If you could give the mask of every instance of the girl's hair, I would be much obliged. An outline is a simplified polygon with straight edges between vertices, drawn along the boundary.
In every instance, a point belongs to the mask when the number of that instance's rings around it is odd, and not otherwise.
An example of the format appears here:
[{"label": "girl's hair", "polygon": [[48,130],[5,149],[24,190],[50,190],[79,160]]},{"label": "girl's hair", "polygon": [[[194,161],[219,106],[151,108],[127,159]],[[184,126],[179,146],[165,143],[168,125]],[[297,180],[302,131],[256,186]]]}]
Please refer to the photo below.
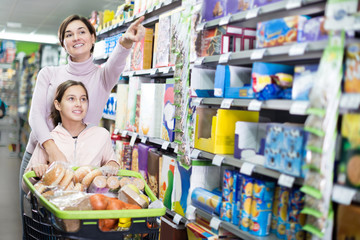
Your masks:
[{"label": "girl's hair", "polygon": [[[88,19],[82,16],[76,15],[71,15],[64,19],[59,28],[58,32],[58,36],[61,46],[64,47],[64,43],[65,33],[67,27],[72,21],[79,20],[83,22],[89,30],[90,34],[95,36],[95,41],[96,39],[96,31],[94,27],[89,21]],[[94,45],[89,52],[93,53],[94,49]]]},{"label": "girl's hair", "polygon": [[[67,80],[59,85],[57,88],[55,96],[54,101],[56,100],[60,103],[64,95],[65,91],[69,88],[73,86],[80,86],[84,88],[86,95],[87,99],[88,97],[88,93],[86,88],[82,82],[80,82],[72,80]],[[51,107],[51,110],[49,118],[51,119],[54,125],[55,126],[56,126],[63,121],[61,119],[60,113],[55,107],[54,102]]]}]

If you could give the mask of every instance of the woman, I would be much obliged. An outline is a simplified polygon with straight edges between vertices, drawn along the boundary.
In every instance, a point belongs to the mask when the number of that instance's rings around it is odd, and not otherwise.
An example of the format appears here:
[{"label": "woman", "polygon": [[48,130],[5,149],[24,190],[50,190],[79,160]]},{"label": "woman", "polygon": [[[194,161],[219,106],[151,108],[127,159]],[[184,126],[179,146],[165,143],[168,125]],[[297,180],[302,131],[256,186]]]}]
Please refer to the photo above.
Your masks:
[{"label": "woman", "polygon": [[[89,125],[83,122],[89,107],[88,95],[87,91],[83,83],[71,80],[69,80],[59,85],[57,89],[50,116],[53,123],[56,127],[49,133],[57,146],[64,155],[71,166],[82,166],[87,165],[100,167],[103,166],[104,172],[108,175],[116,175],[120,166],[117,161],[113,150],[109,132],[104,128],[93,125]],[[37,177],[42,177],[46,171],[50,163],[49,158],[44,149],[38,143],[33,153],[25,172],[33,170]]]},{"label": "woman", "polygon": [[[144,19],[143,17],[132,23],[120,39],[108,60],[104,68],[98,68],[93,62],[92,54],[96,38],[96,31],[86,18],[76,15],[71,15],[64,20],[59,28],[58,35],[61,46],[65,49],[68,54],[68,64],[55,67],[46,67],[40,70],[37,80],[33,95],[29,118],[29,123],[32,130],[22,161],[20,169],[20,185],[24,171],[29,161],[37,143],[41,145],[49,156],[49,162],[51,163],[55,160],[62,161],[66,161],[66,158],[56,145],[49,132],[55,127],[48,118],[53,101],[56,89],[64,80],[69,79],[82,82],[88,90],[89,96],[92,100],[89,106],[88,112],[84,120],[97,126],[102,116],[102,112],[111,90],[116,84],[125,65],[126,59],[134,42],[139,41],[144,37],[145,30],[141,23]],[[21,212],[23,207],[23,192],[20,186],[20,194]]]}]

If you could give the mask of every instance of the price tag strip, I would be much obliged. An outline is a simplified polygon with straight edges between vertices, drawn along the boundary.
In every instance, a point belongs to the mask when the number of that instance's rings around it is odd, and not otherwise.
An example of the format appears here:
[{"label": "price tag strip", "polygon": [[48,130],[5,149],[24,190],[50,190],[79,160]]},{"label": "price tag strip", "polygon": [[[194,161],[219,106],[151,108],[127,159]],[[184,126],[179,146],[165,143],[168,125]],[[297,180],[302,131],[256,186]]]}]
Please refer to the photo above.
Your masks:
[{"label": "price tag strip", "polygon": [[334,185],[332,193],[332,200],[338,203],[345,205],[350,205],[352,201],[352,200],[356,194],[356,190],[348,187],[346,187],[339,185]]},{"label": "price tag strip", "polygon": [[227,15],[229,16],[226,16],[220,19],[219,23],[219,27],[220,26],[228,25],[232,17],[232,15]]},{"label": "price tag strip", "polygon": [[250,58],[252,60],[258,60],[262,59],[265,55],[267,50],[266,48],[261,48],[263,49],[257,49],[252,51]]},{"label": "price tag strip", "polygon": [[262,103],[264,102],[255,99],[253,100],[251,100],[248,106],[248,110],[251,111],[260,111],[261,109]]},{"label": "price tag strip", "polygon": [[162,147],[160,147],[164,150],[167,150],[170,144],[170,142],[166,141],[165,140],[162,144]]},{"label": "price tag strip", "polygon": [[196,30],[197,32],[200,31],[204,30],[206,25],[206,22],[202,23],[201,23],[197,25]]},{"label": "price tag strip", "polygon": [[179,147],[177,143],[175,143],[174,152],[175,153],[177,154],[178,152],[178,147]]},{"label": "price tag strip", "polygon": [[294,115],[306,115],[306,112],[310,104],[309,101],[294,101],[291,106],[289,112]]},{"label": "price tag strip", "polygon": [[145,136],[144,135],[141,139],[141,143],[145,144],[147,142],[148,138]]},{"label": "price tag strip", "polygon": [[119,133],[119,129],[116,128],[113,133],[116,135]]},{"label": "price tag strip", "polygon": [[194,63],[195,66],[199,66],[203,64],[205,57],[200,57],[196,59]]},{"label": "price tag strip", "polygon": [[190,158],[194,159],[198,159],[199,155],[200,155],[201,151],[197,149],[193,149],[190,155]]},{"label": "price tag strip", "polygon": [[134,146],[136,140],[138,135],[137,133],[133,133],[131,138],[130,145],[130,146]]},{"label": "price tag strip", "polygon": [[286,5],[286,9],[292,9],[301,7],[302,3],[302,0],[288,0]]},{"label": "price tag strip", "polygon": [[154,75],[158,73],[159,69],[157,68],[155,68],[150,71],[150,75]]},{"label": "price tag strip", "polygon": [[355,109],[355,110],[359,108],[360,106],[360,94],[354,94],[348,93],[346,94],[342,94],[340,101],[340,108],[349,109]]},{"label": "price tag strip", "polygon": [[216,155],[215,155],[212,161],[212,164],[217,166],[221,166],[223,161],[225,158],[224,156]]},{"label": "price tag strip", "polygon": [[281,174],[278,180],[278,184],[285,187],[292,188],[293,185],[295,180],[295,177],[284,174]]},{"label": "price tag strip", "polygon": [[241,167],[240,169],[240,173],[250,176],[251,176],[253,171],[255,167],[255,165],[251,163],[247,162],[244,162]]},{"label": "price tag strip", "polygon": [[192,106],[198,107],[202,102],[203,100],[203,98],[194,98],[192,102]]},{"label": "price tag strip", "polygon": [[191,220],[195,220],[196,216],[195,211],[196,213],[196,208],[194,206],[190,205],[187,207],[186,214],[186,218],[191,221]]},{"label": "price tag strip", "polygon": [[220,108],[222,108],[229,109],[231,106],[234,99],[226,99],[226,98],[222,100]]},{"label": "price tag strip", "polygon": [[126,130],[124,130],[121,135],[122,137],[126,137],[128,133]]},{"label": "price tag strip", "polygon": [[302,43],[297,43],[292,45],[289,50],[289,56],[297,56],[304,55],[306,50],[308,46],[308,43],[306,42]]},{"label": "price tag strip", "polygon": [[180,224],[182,217],[181,215],[177,214],[175,214],[173,218],[173,222],[178,225]]},{"label": "price tag strip", "polygon": [[260,8],[255,8],[250,10],[247,12],[247,13],[245,18],[248,19],[254,18],[258,16],[260,12]]},{"label": "price tag strip", "polygon": [[215,228],[213,229],[218,230],[220,226],[221,222],[221,220],[219,218],[215,217],[214,217],[210,220],[210,224],[209,224],[211,228]]},{"label": "price tag strip", "polygon": [[228,63],[228,62],[231,58],[231,56],[232,52],[228,52],[228,53],[221,54],[219,58],[219,61],[217,62],[222,63]]}]

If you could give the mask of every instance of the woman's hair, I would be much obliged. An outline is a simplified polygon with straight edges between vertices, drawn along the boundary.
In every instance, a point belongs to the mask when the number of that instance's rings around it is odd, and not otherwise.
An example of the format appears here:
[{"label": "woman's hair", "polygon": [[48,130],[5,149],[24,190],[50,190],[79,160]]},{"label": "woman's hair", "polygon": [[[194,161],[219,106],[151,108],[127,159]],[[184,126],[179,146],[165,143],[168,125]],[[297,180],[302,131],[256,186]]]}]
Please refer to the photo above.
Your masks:
[{"label": "woman's hair", "polygon": [[[53,102],[56,100],[60,103],[64,95],[65,91],[69,88],[73,86],[81,86],[84,88],[86,95],[87,99],[88,97],[88,93],[86,88],[82,82],[80,82],[72,80],[67,80],[59,85],[57,88],[54,100]],[[55,107],[54,102],[51,107],[51,110],[49,118],[51,119],[54,125],[55,126],[56,126],[63,121],[61,119],[60,113]]]},{"label": "woman's hair", "polygon": [[[59,28],[58,32],[58,36],[61,46],[64,47],[64,43],[65,33],[67,27],[72,21],[79,20],[83,22],[89,30],[90,34],[95,36],[95,41],[96,39],[96,31],[94,27],[89,21],[87,18],[77,15],[71,15],[64,19]],[[92,54],[94,50],[94,45],[90,50]]]}]

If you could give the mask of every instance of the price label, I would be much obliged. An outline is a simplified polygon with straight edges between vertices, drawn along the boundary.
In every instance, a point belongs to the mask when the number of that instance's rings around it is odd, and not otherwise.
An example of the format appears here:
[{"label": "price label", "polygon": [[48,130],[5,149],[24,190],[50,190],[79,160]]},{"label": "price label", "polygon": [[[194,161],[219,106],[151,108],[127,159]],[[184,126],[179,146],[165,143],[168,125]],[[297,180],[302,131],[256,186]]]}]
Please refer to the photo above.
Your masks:
[{"label": "price label", "polygon": [[356,190],[354,189],[353,189],[339,185],[334,185],[332,193],[332,200],[338,203],[345,205],[350,205],[352,201],[352,200],[356,194]]},{"label": "price label", "polygon": [[218,230],[220,226],[221,222],[221,220],[219,218],[215,217],[213,217],[210,221],[210,227],[216,229],[214,230]]},{"label": "price label", "polygon": [[147,141],[147,137],[145,136],[144,135],[141,139],[141,143],[145,144]]},{"label": "price label", "polygon": [[232,15],[227,15],[229,16],[226,16],[220,19],[219,23],[219,27],[220,26],[228,25],[232,17]]},{"label": "price label", "polygon": [[192,102],[192,105],[196,107],[197,107],[202,103],[203,99],[204,98],[194,98]]},{"label": "price label", "polygon": [[297,56],[304,55],[305,52],[308,46],[308,43],[304,42],[305,43],[297,43],[292,45],[289,50],[289,56]]},{"label": "price label", "polygon": [[166,141],[165,140],[162,144],[162,147],[160,147],[164,150],[167,150],[170,144],[170,142]]},{"label": "price label", "polygon": [[355,110],[359,108],[360,106],[360,94],[351,94],[347,93],[349,94],[343,94],[341,97],[340,104],[340,108],[351,109],[355,109]]},{"label": "price label", "polygon": [[257,49],[252,51],[250,58],[252,60],[259,60],[263,58],[264,57],[267,50],[268,49],[262,48],[264,49]]},{"label": "price label", "polygon": [[186,214],[186,218],[191,221],[191,220],[195,220],[196,214],[195,215],[196,209],[194,206],[190,205],[187,207]]},{"label": "price label", "polygon": [[221,166],[223,161],[225,158],[224,156],[215,155],[212,161],[212,164],[217,166]]},{"label": "price label", "polygon": [[290,176],[285,174],[281,174],[278,180],[278,184],[285,187],[292,188],[293,184],[295,180],[296,179],[292,176]]},{"label": "price label", "polygon": [[190,158],[194,159],[198,159],[199,155],[200,155],[201,151],[197,149],[193,149],[190,155]]},{"label": "price label", "polygon": [[206,23],[207,22],[203,22],[203,23],[198,24],[196,28],[196,31],[201,31],[205,29]]},{"label": "price label", "polygon": [[178,225],[180,224],[182,217],[182,216],[178,214],[175,214],[174,218],[173,216],[173,222]]},{"label": "price label", "polygon": [[231,107],[233,100],[234,99],[223,99],[221,103],[221,107],[220,105],[221,108],[229,109]]},{"label": "price label", "polygon": [[128,22],[132,22],[134,20],[134,16],[133,16],[129,18],[125,21]]},{"label": "price label", "polygon": [[123,131],[121,135],[122,137],[126,137],[128,133],[126,130],[124,131]]},{"label": "price label", "polygon": [[135,75],[135,71],[131,71],[130,73],[129,71],[129,77],[133,77]]},{"label": "price label", "polygon": [[250,176],[251,176],[253,171],[255,167],[255,165],[251,163],[247,162],[244,162],[241,167],[240,169],[240,173]]},{"label": "price label", "polygon": [[159,69],[158,71],[158,68],[154,68],[156,69],[152,69],[150,72],[150,75],[154,75],[158,73]]},{"label": "price label", "polygon": [[219,59],[219,63],[228,63],[228,62],[231,58],[231,54],[233,53],[229,52],[228,53],[222,54],[220,55]]},{"label": "price label", "polygon": [[169,73],[171,68],[172,67],[167,67],[163,69],[163,73]]},{"label": "price label", "polygon": [[310,104],[309,101],[296,101],[294,102],[293,102],[290,108],[290,114],[297,115],[306,115],[306,112]]},{"label": "price label", "polygon": [[137,138],[138,133],[137,135],[137,133],[133,133],[131,138],[130,145],[130,146],[134,146],[135,142]]},{"label": "price label", "polygon": [[139,17],[144,16],[146,14],[146,10],[141,12],[136,16]]},{"label": "price label", "polygon": [[255,99],[253,100],[251,100],[248,106],[248,110],[251,111],[260,111],[261,109],[262,103],[264,102]]},{"label": "price label", "polygon": [[177,154],[178,152],[178,146],[179,148],[178,144],[175,143],[174,152],[175,153]]},{"label": "price label", "polygon": [[286,9],[292,9],[301,7],[302,3],[302,0],[288,0],[286,4]]},{"label": "price label", "polygon": [[113,133],[116,135],[119,133],[119,129],[116,128]]},{"label": "price label", "polygon": [[255,8],[250,10],[247,12],[247,13],[245,18],[248,19],[254,18],[258,16],[260,12],[260,8]]},{"label": "price label", "polygon": [[168,5],[172,3],[172,0],[166,0],[164,4],[164,5]]},{"label": "price label", "polygon": [[203,64],[205,57],[200,57],[196,59],[194,63],[194,65],[198,66]]}]

